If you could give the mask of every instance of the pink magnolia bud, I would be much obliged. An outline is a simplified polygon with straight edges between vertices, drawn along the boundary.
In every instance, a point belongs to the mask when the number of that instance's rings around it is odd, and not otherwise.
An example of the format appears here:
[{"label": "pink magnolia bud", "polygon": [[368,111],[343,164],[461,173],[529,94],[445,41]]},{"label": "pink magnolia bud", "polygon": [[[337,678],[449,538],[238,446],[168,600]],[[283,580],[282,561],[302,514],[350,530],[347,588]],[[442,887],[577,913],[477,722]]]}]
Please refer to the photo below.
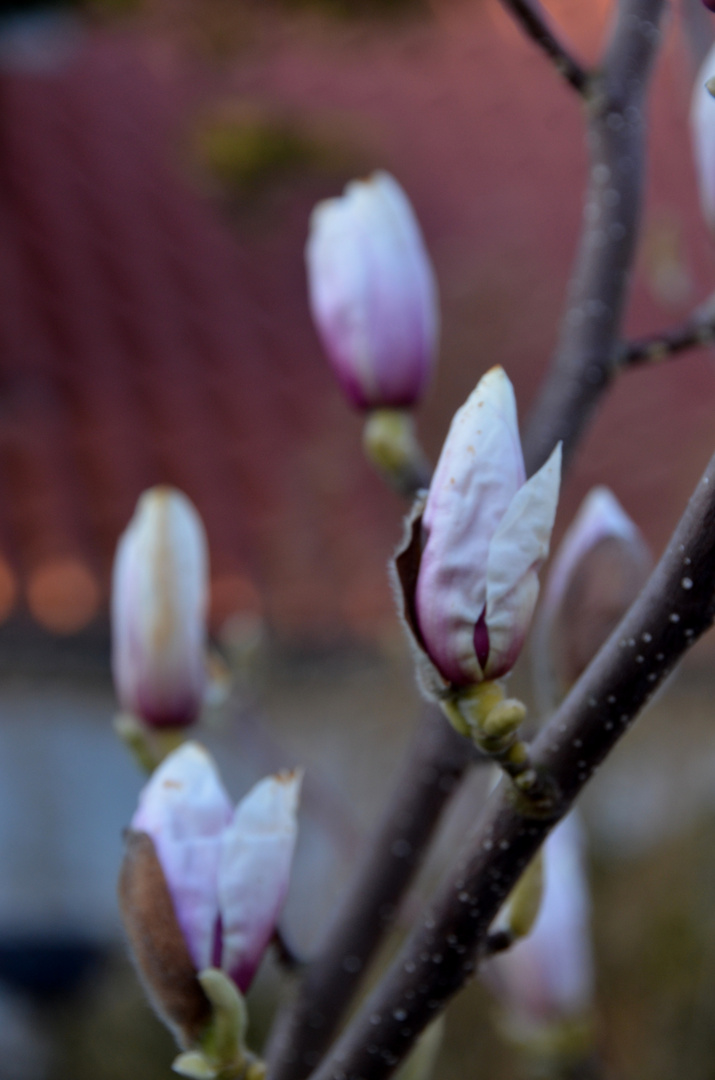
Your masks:
[{"label": "pink magnolia bud", "polygon": [[[526,482],[512,384],[499,366],[489,370],[454,418],[437,466],[421,518],[412,522],[412,538],[396,561],[405,594],[406,614],[418,642],[444,681],[458,687],[500,677],[510,671],[520,651],[531,620],[538,593],[538,570],[547,555],[559,493],[561,449],[557,446],[547,463]],[[421,547],[415,581],[415,543]]]},{"label": "pink magnolia bud", "polygon": [[205,653],[205,626],[208,589],[208,557],[205,531],[197,511],[185,495],[171,487],[156,487],[142,494],[134,516],[119,542],[114,563],[112,595],[113,669],[115,684],[122,708],[154,726],[186,726],[195,720],[203,702],[206,680]]},{"label": "pink magnolia bud", "polygon": [[695,79],[690,117],[694,156],[702,211],[711,232],[715,232],[715,99],[707,85],[715,76],[715,45],[710,50]]},{"label": "pink magnolia bud", "polygon": [[530,1027],[581,1016],[589,1009],[593,995],[593,966],[589,927],[590,905],[583,864],[583,839],[579,819],[572,814],[557,826],[546,842],[544,849],[544,892],[538,917],[529,936],[513,945],[507,952],[492,959],[485,967],[486,977],[516,1021]]},{"label": "pink magnolia bud", "polygon": [[[556,698],[573,684],[596,654],[637,596],[646,580],[651,566],[650,554],[641,534],[608,488],[599,485],[587,495],[554,557],[546,583],[537,627],[535,660],[545,670],[537,672],[540,680],[549,669],[557,676]],[[554,701],[543,702],[546,709],[554,705]]]},{"label": "pink magnolia bud", "polygon": [[366,180],[348,183],[343,196],[319,203],[313,212],[306,252],[310,306],[321,341],[349,400],[360,409],[412,406],[421,396],[431,376],[435,361],[439,319],[436,281],[417,221],[405,192],[389,174],[378,171]]},{"label": "pink magnolia bud", "polygon": [[[273,933],[286,896],[297,829],[296,816],[301,776],[293,771],[261,780],[233,810],[209,753],[196,743],[187,742],[163,761],[142,792],[129,837],[144,835],[150,837],[170,894],[177,923],[196,971],[220,966],[244,992],[248,988]],[[154,926],[149,903],[138,935],[135,914],[124,905],[123,912],[142,972],[150,985],[166,930],[158,921]],[[136,895],[138,890],[129,870],[123,872],[122,895]],[[137,938],[145,943],[138,949]]]}]

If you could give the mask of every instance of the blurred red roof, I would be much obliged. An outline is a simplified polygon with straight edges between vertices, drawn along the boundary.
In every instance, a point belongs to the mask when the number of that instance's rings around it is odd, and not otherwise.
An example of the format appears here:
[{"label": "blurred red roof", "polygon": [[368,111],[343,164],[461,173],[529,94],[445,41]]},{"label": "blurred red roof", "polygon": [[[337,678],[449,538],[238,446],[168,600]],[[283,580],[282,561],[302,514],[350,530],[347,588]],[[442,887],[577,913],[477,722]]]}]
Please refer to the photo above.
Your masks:
[{"label": "blurred red roof", "polygon": [[[69,631],[83,626],[106,602],[113,548],[142,489],[166,481],[186,490],[205,518],[211,545],[216,619],[236,609],[263,610],[276,628],[294,636],[332,633],[337,626],[374,630],[392,611],[384,563],[399,530],[399,505],[371,476],[359,453],[360,422],[344,406],[321,357],[306,309],[301,252],[310,204],[340,186],[335,172],[293,186],[252,216],[236,215],[231,226],[188,176],[184,143],[190,119],[221,97],[334,131],[338,142],[354,144],[360,166],[392,169],[414,199],[436,262],[444,312],[444,359],[422,426],[434,454],[451,414],[486,367],[503,362],[516,384],[522,414],[549,357],[579,225],[584,159],[581,108],[530,42],[521,39],[498,4],[464,5],[435,1],[432,19],[374,27],[300,17],[265,29],[219,73],[189,61],[164,26],[138,35],[124,30],[87,34],[63,63],[40,70],[0,70],[0,618],[26,605],[47,628]],[[711,449],[715,370],[705,353],[621,378],[591,431],[567,486],[559,530],[591,483],[608,482],[657,546],[664,540]],[[711,260],[695,194],[686,126],[691,75],[671,34],[656,81],[647,218],[629,325],[642,332],[681,318],[712,286]],[[553,0],[583,47],[595,56],[607,5]]]},{"label": "blurred red roof", "polygon": [[[251,261],[208,205],[170,168],[171,124],[160,88],[130,48],[102,39],[87,40],[70,62],[44,72],[7,70],[0,75],[0,526],[0,617],[22,601],[49,630],[70,631],[83,627],[106,599],[113,549],[142,489],[158,481],[178,485],[195,501],[207,524],[212,558],[214,616],[266,607],[274,621],[293,632],[343,620],[346,614],[371,620],[390,604],[369,567],[371,538],[358,529],[367,514],[359,496],[368,474],[358,457],[331,446],[330,429],[345,418],[322,399],[323,361],[263,298]],[[323,509],[315,514],[316,481]]]}]

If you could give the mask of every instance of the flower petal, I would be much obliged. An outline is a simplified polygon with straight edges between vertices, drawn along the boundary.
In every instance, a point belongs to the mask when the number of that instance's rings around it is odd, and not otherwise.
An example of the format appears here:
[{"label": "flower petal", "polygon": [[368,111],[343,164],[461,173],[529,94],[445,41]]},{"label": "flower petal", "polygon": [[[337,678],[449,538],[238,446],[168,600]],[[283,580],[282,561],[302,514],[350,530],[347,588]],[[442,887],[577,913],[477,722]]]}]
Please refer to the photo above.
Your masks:
[{"label": "flower petal", "polygon": [[168,885],[178,920],[198,971],[210,965],[213,959],[214,938],[218,913],[218,878],[222,834],[232,819],[233,809],[210,756],[198,743],[188,742],[168,756],[155,772],[141,794],[138,808],[130,826],[135,831],[147,833],[152,839]]},{"label": "flower petal", "polygon": [[711,231],[715,231],[715,100],[704,85],[715,76],[715,46],[708,53],[696,77],[692,100],[690,120],[697,177],[703,214]]},{"label": "flower petal", "polygon": [[416,594],[416,603],[421,633],[430,657],[444,677],[455,684],[482,680],[483,676],[474,648],[474,629],[487,603],[487,565],[491,542],[524,480],[524,466],[518,431],[515,400],[512,385],[500,366],[490,370],[454,417],[429,492],[423,518],[426,541],[422,555]]},{"label": "flower petal", "polygon": [[593,969],[589,928],[590,905],[583,865],[583,840],[580,822],[573,812],[559,824],[547,840],[544,849],[544,868],[545,888],[540,912],[531,934],[502,955],[490,960],[488,977],[506,1003],[521,1021],[536,1023],[580,1015],[589,1007],[593,992]]},{"label": "flower petal", "polygon": [[296,813],[302,775],[295,771],[266,778],[257,784],[238,805],[232,823],[224,834],[218,882],[222,937],[221,967],[232,977],[242,992],[248,988],[272,935],[286,896],[297,829]]},{"label": "flower petal", "polygon": [[112,594],[112,664],[116,688],[123,707],[152,725],[163,726],[189,724],[197,717],[203,698],[205,682],[205,623],[208,589],[208,558],[205,534],[200,517],[190,501],[180,491],[167,487],[157,487],[143,493],[134,516],[119,542],[114,566]]},{"label": "flower petal", "polygon": [[349,183],[343,196],[320,203],[313,212],[306,254],[311,310],[324,346],[349,397],[359,407],[401,406],[414,403],[420,397],[432,372],[438,329],[438,304],[434,274],[414,212],[402,188],[389,174],[379,171],[367,180]]},{"label": "flower petal", "polygon": [[575,569],[587,553],[604,538],[614,538],[643,547],[643,541],[637,528],[608,487],[596,486],[588,493],[572,523],[567,530],[554,557],[544,592],[544,608],[555,609],[560,604]]},{"label": "flower petal", "polygon": [[547,556],[558,502],[561,465],[561,446],[560,442],[541,469],[518,490],[494,534],[488,553],[486,596],[486,618],[490,650],[485,672],[487,678],[497,678],[512,667],[520,650],[529,627],[538,595],[538,570]]}]

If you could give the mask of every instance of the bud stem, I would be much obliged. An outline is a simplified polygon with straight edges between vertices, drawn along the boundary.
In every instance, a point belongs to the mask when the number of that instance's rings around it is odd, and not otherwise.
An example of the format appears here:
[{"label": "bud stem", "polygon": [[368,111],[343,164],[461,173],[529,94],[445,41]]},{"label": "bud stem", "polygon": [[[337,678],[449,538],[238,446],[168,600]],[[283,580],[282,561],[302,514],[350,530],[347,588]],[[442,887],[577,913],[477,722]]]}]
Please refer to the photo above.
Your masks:
[{"label": "bud stem", "polygon": [[514,784],[524,815],[548,813],[553,807],[555,796],[551,780],[533,768],[528,744],[516,736],[526,716],[526,707],[518,699],[505,699],[503,686],[497,682],[488,680],[466,688],[455,688],[451,695],[440,702],[442,709],[452,725],[460,734],[471,738],[478,749],[502,768]]},{"label": "bud stem", "polygon": [[116,715],[114,719],[114,728],[117,735],[127,747],[141,770],[150,776],[167,756],[181,745],[186,740],[186,728],[174,728],[150,729],[137,717],[130,713],[123,712]]},{"label": "bud stem", "polygon": [[411,411],[385,408],[370,412],[366,421],[363,434],[363,445],[366,456],[392,488],[407,498],[413,498],[419,490],[429,487],[431,476],[431,468],[424,452],[416,436],[414,420]]},{"label": "bud stem", "polygon": [[200,1047],[177,1056],[172,1067],[174,1071],[192,1080],[263,1080],[265,1073],[265,1065],[246,1049],[245,1040],[248,1023],[248,1014],[243,996],[232,981],[219,969],[209,968],[199,973],[198,980],[212,1006],[212,1018],[202,1038]]}]

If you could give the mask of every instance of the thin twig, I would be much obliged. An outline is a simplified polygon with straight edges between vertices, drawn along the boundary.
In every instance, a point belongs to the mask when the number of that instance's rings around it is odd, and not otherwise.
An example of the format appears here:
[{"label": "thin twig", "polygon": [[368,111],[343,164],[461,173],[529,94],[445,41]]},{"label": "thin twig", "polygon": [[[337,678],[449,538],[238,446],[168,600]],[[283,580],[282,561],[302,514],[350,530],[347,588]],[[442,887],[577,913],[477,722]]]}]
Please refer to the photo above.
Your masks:
[{"label": "thin twig", "polygon": [[488,803],[455,868],[386,975],[315,1075],[312,1080],[385,1080],[411,1048],[420,1033],[473,974],[479,950],[502,903],[553,826],[564,815],[591,776],[683,654],[715,620],[715,460],[713,456],[666,551],[637,601],[532,745],[534,765],[552,778],[559,795],[550,817],[535,817],[504,780]]},{"label": "thin twig", "polygon": [[663,332],[644,336],[624,343],[620,353],[618,363],[620,367],[627,367],[664,360],[690,348],[711,344],[715,339],[715,316],[711,305],[707,315],[700,317],[692,317],[682,324]]},{"label": "thin twig", "polygon": [[551,28],[548,16],[537,0],[501,0],[505,7],[509,10],[531,38],[538,44],[551,60],[559,72],[579,94],[586,95],[590,84],[590,76],[586,69],[578,62]]},{"label": "thin twig", "polygon": [[328,1046],[365,970],[395,919],[398,906],[416,872],[446,804],[473,757],[471,742],[455,733],[439,709],[425,708],[382,820],[354,874],[354,878],[314,961],[310,964],[290,1010],[279,1019],[268,1054],[270,1080],[297,1080],[308,1075]]},{"label": "thin twig", "polygon": [[593,78],[589,100],[589,142],[591,163],[581,242],[555,357],[526,428],[524,446],[527,469],[532,474],[547,458],[558,440],[563,440],[565,457],[569,458],[614,370],[622,317],[640,219],[644,162],[644,95],[660,35],[658,25],[666,0],[622,0],[601,72]]}]

